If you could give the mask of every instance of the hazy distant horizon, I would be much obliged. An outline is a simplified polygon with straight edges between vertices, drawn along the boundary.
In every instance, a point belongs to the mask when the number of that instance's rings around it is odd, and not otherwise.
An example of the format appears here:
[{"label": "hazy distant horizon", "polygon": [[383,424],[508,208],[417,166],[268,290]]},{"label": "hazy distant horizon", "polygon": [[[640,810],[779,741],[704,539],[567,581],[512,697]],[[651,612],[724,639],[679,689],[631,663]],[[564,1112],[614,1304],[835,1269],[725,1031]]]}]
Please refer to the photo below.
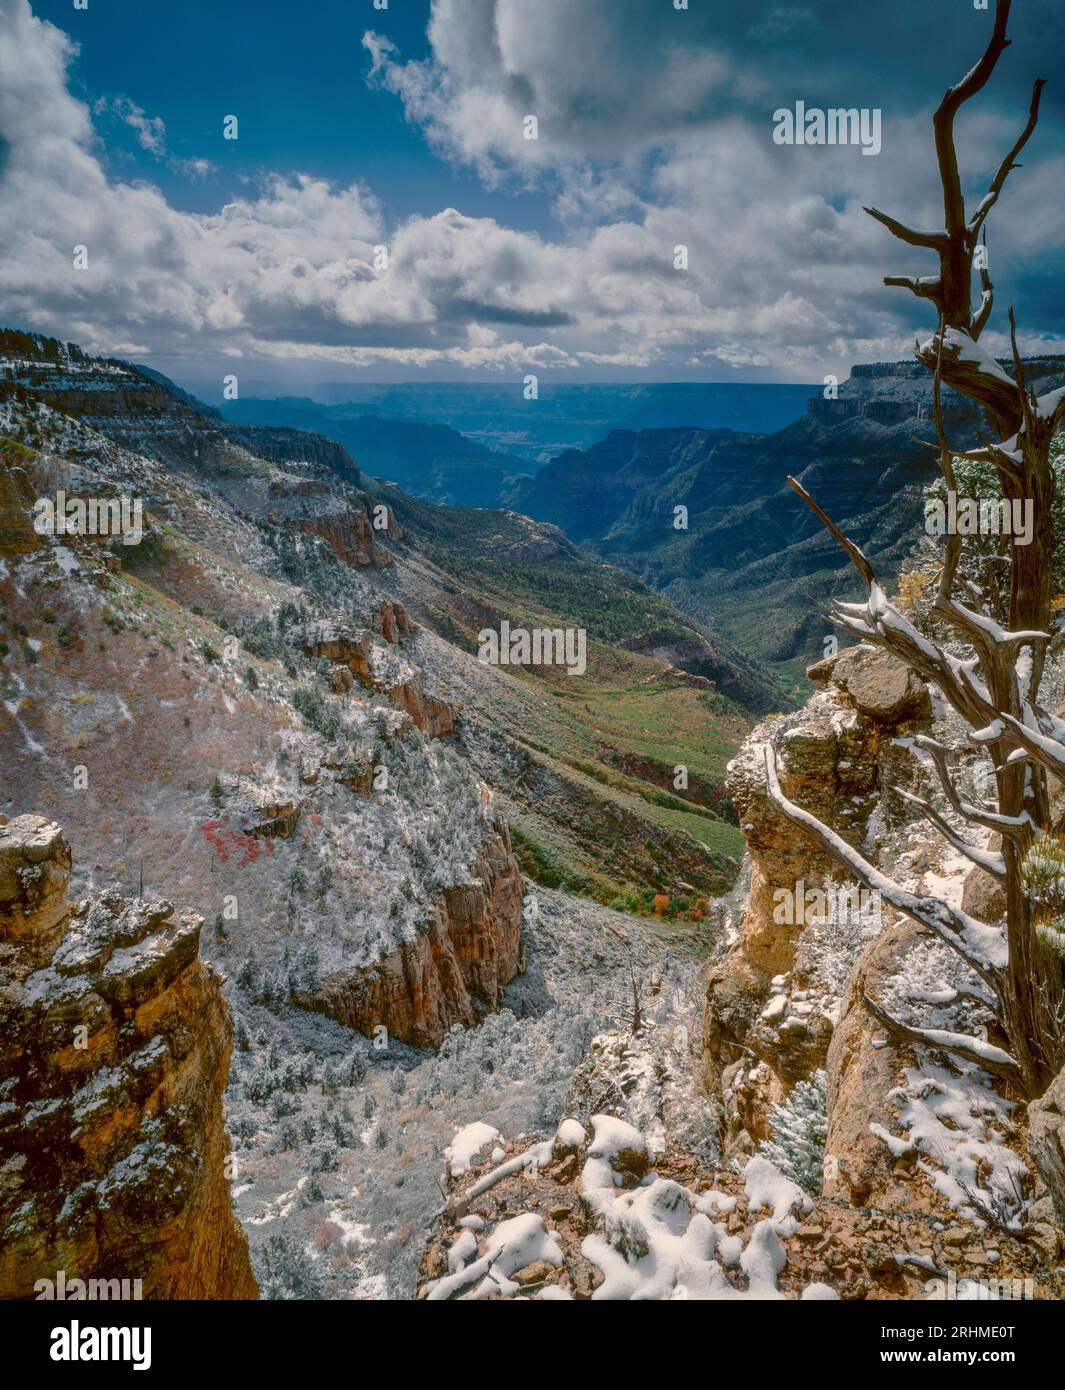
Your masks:
[{"label": "hazy distant horizon", "polygon": [[[452,388],[462,391],[487,390],[509,395],[521,393],[521,380],[490,378],[449,378],[417,380],[399,378],[388,380],[325,380],[309,384],[293,383],[293,389],[285,389],[286,382],[251,378],[240,376],[240,398],[309,399],[323,405],[337,404],[341,399],[357,400],[360,394],[369,396],[392,390],[414,393]],[[539,381],[541,399],[560,393],[651,389],[663,387],[733,390],[774,388],[821,391],[824,383],[793,380],[707,380],[676,378],[650,379],[617,379],[598,381]],[[150,360],[139,363],[130,358],[134,365],[145,365],[162,372],[183,389],[207,401],[207,394],[221,398],[221,380],[194,377],[181,372],[167,372]],[[315,396],[316,391],[327,394],[331,399],[321,399]]]},{"label": "hazy distant horizon", "polygon": [[[330,434],[332,426],[359,414],[399,422],[444,425],[485,446],[535,465],[569,448],[587,449],[617,429],[637,431],[660,428],[730,429],[741,433],[772,434],[803,416],[810,396],[821,391],[821,383],[681,382],[541,383],[539,398],[526,401],[520,380],[503,382],[317,383],[322,400],[306,394],[257,395],[242,382],[238,401],[223,401],[219,383],[208,383],[195,395],[236,423],[283,425]],[[347,439],[342,428],[333,437]]]}]

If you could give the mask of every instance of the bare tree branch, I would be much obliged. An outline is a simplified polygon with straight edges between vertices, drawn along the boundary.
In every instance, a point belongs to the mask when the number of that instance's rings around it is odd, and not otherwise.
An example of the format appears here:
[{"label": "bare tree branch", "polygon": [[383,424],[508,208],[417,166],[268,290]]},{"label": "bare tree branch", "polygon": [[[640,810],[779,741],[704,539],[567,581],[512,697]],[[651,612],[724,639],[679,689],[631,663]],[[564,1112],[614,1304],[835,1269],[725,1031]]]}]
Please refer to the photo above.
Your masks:
[{"label": "bare tree branch", "polygon": [[925,798],[897,786],[892,789],[902,798],[919,807],[924,815],[956,850],[1001,883],[1006,882],[1006,864],[1001,854],[972,845],[951,828],[948,823]]},{"label": "bare tree branch", "polygon": [[942,939],[997,993],[997,980],[1007,961],[1006,941],[997,929],[980,922],[950,904],[930,896],[919,896],[902,887],[868,862],[861,854],[809,812],[789,801],[782,792],[777,771],[775,750],[768,744],[765,751],[768,796],[772,804],[790,820],[806,828],[824,849],[863,884],[902,914],[928,927]]},{"label": "bare tree branch", "polygon": [[947,242],[947,231],[931,231],[914,229],[909,227],[890,216],[872,207],[867,206],[862,209],[869,215],[886,227],[898,238],[908,244],[929,249],[938,249]]},{"label": "bare tree branch", "polygon": [[1027,124],[1010,151],[1003,159],[992,181],[988,191],[969,222],[968,232],[975,245],[975,239],[991,209],[997,201],[1007,178],[1012,169],[1020,167],[1016,162],[1017,157],[1034,131],[1037,123],[1042,90],[1046,84],[1044,79],[1037,79],[1034,83]]},{"label": "bare tree branch", "polygon": [[971,822],[996,832],[1006,838],[1019,839],[1033,828],[1030,817],[1026,814],[1020,817],[1009,817],[977,807],[961,799],[950,777],[946,762],[946,751],[937,741],[926,735],[916,735],[914,742],[929,754],[937,771],[944,793],[955,812]]},{"label": "bare tree branch", "polygon": [[981,240],[984,251],[983,262],[980,267],[981,293],[980,306],[973,316],[969,332],[974,340],[978,339],[990,316],[994,301],[993,286],[987,262],[987,250],[986,227],[981,228]]},{"label": "bare tree branch", "polygon": [[1059,742],[1026,725],[1012,715],[1003,713],[1001,717],[1010,735],[1040,765],[1060,778],[1065,780],[1065,750]]},{"label": "bare tree branch", "polygon": [[969,1062],[975,1063],[991,1074],[1000,1076],[1014,1084],[1021,1082],[1021,1071],[1017,1062],[1010,1054],[979,1039],[941,1030],[912,1027],[893,1017],[870,997],[863,989],[860,995],[864,1004],[894,1039],[943,1051]]},{"label": "bare tree branch", "polygon": [[[987,83],[999,58],[1009,44],[1006,32],[1012,0],[998,0],[992,35],[983,55],[961,81],[947,90],[933,118],[933,126],[936,150],[943,190],[946,230],[954,251],[963,246],[966,233],[965,207],[954,141],[954,121],[960,107],[979,92]],[[966,286],[964,322],[968,323],[968,294]],[[948,321],[960,326],[962,320],[945,313]]]},{"label": "bare tree branch", "polygon": [[803,499],[814,512],[848,555],[869,587],[877,583],[875,572],[860,548],[849,540],[793,476],[787,475],[787,482]]},{"label": "bare tree branch", "polygon": [[900,276],[885,276],[883,282],[885,286],[906,288],[919,298],[927,298],[939,305],[941,297],[942,283],[938,276],[930,277]]}]

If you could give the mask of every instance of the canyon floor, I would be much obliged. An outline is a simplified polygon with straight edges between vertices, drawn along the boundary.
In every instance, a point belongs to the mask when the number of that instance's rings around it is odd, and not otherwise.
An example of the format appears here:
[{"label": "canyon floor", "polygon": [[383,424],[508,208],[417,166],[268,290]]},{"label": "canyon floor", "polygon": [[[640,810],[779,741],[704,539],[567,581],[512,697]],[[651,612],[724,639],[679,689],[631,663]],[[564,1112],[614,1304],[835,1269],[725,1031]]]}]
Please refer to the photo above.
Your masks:
[{"label": "canyon floor", "polygon": [[[518,512],[435,507],[365,475],[335,440],[284,428],[233,426],[155,374],[29,334],[4,333],[0,394],[0,952],[7,1055],[0,1104],[0,1222],[17,1260],[3,1268],[3,1294],[28,1298],[32,1274],[79,1262],[143,1260],[151,1297],[381,1298],[927,1298],[930,1281],[977,1291],[993,1278],[1041,1299],[1061,1296],[1062,1087],[1028,1106],[981,1066],[887,1036],[863,1003],[868,981],[914,1026],[989,1036],[987,992],[928,934],[892,910],[840,923],[776,911],[779,886],[849,887],[769,797],[765,749],[778,749],[785,792],[904,885],[971,910],[992,934],[1004,910],[992,884],[931,837],[911,806],[936,791],[919,739],[933,732],[974,797],[988,770],[950,713],[911,673],[865,645],[840,650],[808,671],[801,708],[767,667],[637,576]],[[485,664],[477,635],[502,626],[585,631],[587,673]],[[32,524],[40,497],[144,502],[137,536],[66,533]],[[1055,638],[1047,687],[1060,699],[1062,654]]]}]

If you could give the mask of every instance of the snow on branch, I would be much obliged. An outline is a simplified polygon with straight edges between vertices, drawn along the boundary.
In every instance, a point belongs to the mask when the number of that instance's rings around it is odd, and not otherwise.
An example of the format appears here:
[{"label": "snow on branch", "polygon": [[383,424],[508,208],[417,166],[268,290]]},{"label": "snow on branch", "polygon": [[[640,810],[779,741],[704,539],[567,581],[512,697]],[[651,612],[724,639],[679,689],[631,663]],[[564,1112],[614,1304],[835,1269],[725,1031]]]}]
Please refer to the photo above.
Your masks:
[{"label": "snow on branch", "polygon": [[1065,747],[1056,739],[1046,736],[1034,724],[1037,713],[1029,703],[1025,708],[1027,713],[1033,716],[1033,724],[1024,723],[1007,713],[1001,715],[1008,734],[1036,761],[1065,781]]},{"label": "snow on branch", "polygon": [[1005,936],[998,928],[979,922],[960,909],[938,898],[916,895],[889,878],[866,860],[864,856],[811,813],[789,801],[784,795],[779,782],[775,750],[767,743],[765,750],[767,790],[771,803],[791,821],[807,828],[828,852],[863,884],[902,914],[930,928],[994,989],[996,985],[996,975],[1008,966],[1008,948]]},{"label": "snow on branch", "polygon": [[977,1037],[936,1029],[919,1028],[904,1023],[887,1012],[861,988],[861,997],[866,1007],[895,1039],[934,1048],[948,1052],[964,1060],[976,1063],[990,1073],[1000,1076],[1014,1083],[1019,1083],[1021,1079],[1020,1067],[1014,1058],[1004,1050]]},{"label": "snow on branch", "polygon": [[1007,838],[1022,839],[1035,827],[1027,810],[1019,816],[1010,816],[977,807],[961,798],[949,774],[946,749],[936,740],[926,735],[918,734],[913,741],[918,749],[927,753],[935,766],[943,790],[951,806],[956,813],[972,823],[994,831]]},{"label": "snow on branch", "polygon": [[1006,883],[1006,867],[1004,858],[1000,853],[974,846],[954,831],[946,821],[925,798],[897,786],[892,789],[902,798],[920,808],[925,816],[956,850],[1001,883]]}]

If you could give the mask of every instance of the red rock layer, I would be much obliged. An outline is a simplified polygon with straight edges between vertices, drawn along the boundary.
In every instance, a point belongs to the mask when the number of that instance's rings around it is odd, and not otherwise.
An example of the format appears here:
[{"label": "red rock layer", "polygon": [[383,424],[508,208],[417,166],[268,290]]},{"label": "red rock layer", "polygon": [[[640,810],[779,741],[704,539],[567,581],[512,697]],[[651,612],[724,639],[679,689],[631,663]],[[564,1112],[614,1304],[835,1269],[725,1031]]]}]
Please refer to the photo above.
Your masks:
[{"label": "red rock layer", "polygon": [[368,1035],[382,1024],[396,1039],[418,1045],[438,1045],[455,1023],[469,1025],[500,1002],[503,987],[522,969],[520,931],[522,880],[505,825],[500,822],[470,869],[475,882],[446,890],[425,929],[414,941],[406,942],[373,967],[332,976],[312,995],[302,996],[298,1001]]}]

